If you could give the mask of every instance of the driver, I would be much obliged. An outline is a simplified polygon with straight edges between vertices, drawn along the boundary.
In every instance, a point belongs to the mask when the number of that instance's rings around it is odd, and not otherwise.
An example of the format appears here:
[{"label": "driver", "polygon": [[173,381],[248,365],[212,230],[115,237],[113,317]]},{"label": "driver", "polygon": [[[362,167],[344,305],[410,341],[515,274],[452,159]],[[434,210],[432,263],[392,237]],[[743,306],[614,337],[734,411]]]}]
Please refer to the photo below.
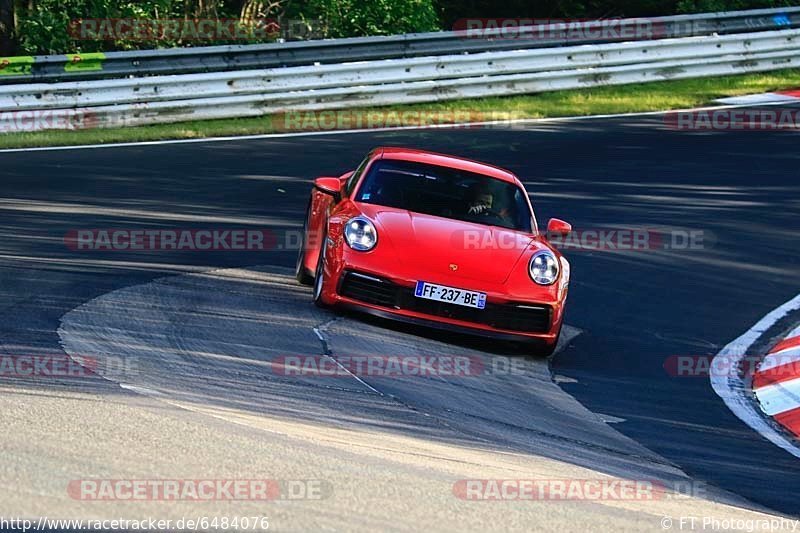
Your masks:
[{"label": "driver", "polygon": [[508,209],[504,208],[498,210],[494,205],[494,196],[488,185],[483,184],[474,188],[471,195],[471,199],[469,203],[468,214],[473,215],[494,216],[499,218],[505,222],[510,222],[510,215]]},{"label": "driver", "polygon": [[469,214],[481,214],[490,212],[493,204],[493,196],[488,187],[482,187],[475,190],[472,197],[468,211]]}]

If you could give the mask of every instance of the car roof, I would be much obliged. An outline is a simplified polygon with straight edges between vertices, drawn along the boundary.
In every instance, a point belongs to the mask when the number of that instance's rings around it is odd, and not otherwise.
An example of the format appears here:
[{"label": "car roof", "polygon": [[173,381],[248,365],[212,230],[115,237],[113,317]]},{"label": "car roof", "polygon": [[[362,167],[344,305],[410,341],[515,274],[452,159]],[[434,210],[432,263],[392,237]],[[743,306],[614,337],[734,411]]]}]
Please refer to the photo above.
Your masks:
[{"label": "car roof", "polygon": [[514,174],[507,170],[489,164],[458,157],[423,150],[394,147],[380,147],[373,150],[376,159],[387,159],[409,161],[437,165],[480,174],[518,185],[521,183]]}]

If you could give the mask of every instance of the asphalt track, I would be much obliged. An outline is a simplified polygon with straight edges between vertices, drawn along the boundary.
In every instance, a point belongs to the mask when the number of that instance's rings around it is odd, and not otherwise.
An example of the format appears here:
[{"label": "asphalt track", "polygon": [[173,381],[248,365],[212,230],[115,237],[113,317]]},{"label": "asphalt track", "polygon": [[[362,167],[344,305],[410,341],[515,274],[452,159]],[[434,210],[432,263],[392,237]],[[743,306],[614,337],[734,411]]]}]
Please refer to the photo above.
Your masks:
[{"label": "asphalt track", "polygon": [[[675,132],[664,127],[660,115],[530,124],[512,129],[457,129],[361,133],[182,144],[0,154],[2,176],[0,269],[2,353],[50,353],[63,349],[92,333],[96,349],[120,350],[123,329],[130,349],[145,364],[142,381],[122,391],[113,380],[4,380],[0,394],[4,410],[24,410],[5,430],[24,432],[27,441],[46,439],[56,448],[97,440],[125,449],[124,425],[115,419],[104,432],[91,422],[92,410],[125,409],[128,402],[141,402],[156,411],[160,393],[189,411],[236,409],[321,428],[369,429],[398,437],[548,458],[616,475],[679,479],[684,473],[711,486],[716,500],[748,499],[737,505],[800,516],[798,460],[759,437],[730,413],[704,378],[672,378],[663,367],[670,355],[711,355],[798,292],[800,239],[797,134],[789,132]],[[492,162],[518,173],[532,194],[539,221],[559,216],[578,228],[627,227],[703,230],[707,237],[704,249],[620,253],[576,251],[567,254],[574,268],[567,322],[581,331],[554,359],[552,368],[561,386],[596,417],[555,389],[543,361],[522,357],[530,372],[523,378],[503,376],[478,382],[438,383],[402,380],[324,385],[273,379],[229,359],[211,362],[184,355],[212,351],[217,355],[262,360],[286,351],[320,353],[320,343],[307,330],[322,326],[332,354],[412,350],[508,356],[507,349],[315,310],[307,304],[305,291],[286,280],[295,252],[74,252],[63,244],[68,231],[81,228],[202,228],[219,227],[300,228],[311,178],[338,174],[352,168],[367,150],[379,144],[419,147]],[[64,496],[59,483],[45,484],[25,469],[59,467],[58,460],[36,445],[24,451],[26,440],[9,437],[9,461],[2,466],[5,483],[24,489],[4,513],[36,515]],[[85,412],[78,407],[56,426],[40,403],[48,398],[65,403],[88,393],[95,399]],[[151,458],[180,441],[166,438],[148,450]],[[637,529],[640,518],[605,516]],[[60,468],[68,470],[82,457],[66,454]],[[207,440],[207,461],[224,461]],[[364,512],[364,524],[381,528],[384,523]],[[152,316],[150,325],[125,318]],[[189,425],[185,415],[175,415],[177,425]],[[333,455],[329,460],[356,461],[353,457]],[[254,282],[242,290],[237,278]],[[164,301],[161,289],[175,293]],[[354,524],[339,516],[344,528]]]}]

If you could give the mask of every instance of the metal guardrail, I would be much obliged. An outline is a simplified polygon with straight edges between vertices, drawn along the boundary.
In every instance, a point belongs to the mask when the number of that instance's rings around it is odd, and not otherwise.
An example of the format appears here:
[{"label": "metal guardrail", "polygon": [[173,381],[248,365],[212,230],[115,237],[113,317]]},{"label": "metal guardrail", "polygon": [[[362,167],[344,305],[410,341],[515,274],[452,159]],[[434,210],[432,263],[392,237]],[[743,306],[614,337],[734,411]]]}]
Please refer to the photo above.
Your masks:
[{"label": "metal guardrail", "polygon": [[[219,72],[388,59],[394,59],[557,47],[629,41],[622,31],[606,33],[598,39],[588,35],[583,37],[539,38],[541,27],[532,26],[515,30],[515,38],[506,38],[503,29],[483,31],[480,37],[470,37],[463,31],[412,34],[392,36],[309,41],[255,45],[243,45],[101,53],[27,57],[0,58],[0,84],[65,81],[207,72]],[[653,38],[663,39],[775,30],[800,27],[800,7],[785,8],[603,21],[600,27],[637,28],[648,25],[654,28]],[[549,28],[548,34],[562,26],[556,24]]]},{"label": "metal guardrail", "polygon": [[[371,93],[379,94],[387,86],[402,84],[408,86],[460,87],[476,83],[493,84],[512,79],[518,89],[520,80],[562,79],[566,77],[593,76],[599,81],[611,82],[597,77],[599,72],[616,67],[647,69],[656,80],[676,77],[682,72],[673,65],[695,66],[722,60],[727,62],[756,60],[763,57],[792,59],[800,50],[800,29],[750,34],[744,40],[739,35],[622,43],[618,44],[494,52],[465,55],[429,57],[231,72],[107,80],[0,86],[0,109],[30,110],[129,104],[147,104],[252,95],[261,101],[287,106],[301,97],[308,97],[306,108],[322,109],[350,103],[338,97],[325,102],[324,96],[338,89],[347,89],[347,94],[360,94],[354,103],[360,103]],[[504,94],[517,94],[518,90],[510,90]],[[442,94],[435,99],[444,99],[448,95]]]},{"label": "metal guardrail", "polygon": [[[634,41],[522,48],[518,39],[513,49],[476,50],[472,53],[424,54],[386,59],[387,54],[371,49],[380,59],[353,61],[340,41],[299,43],[294,49],[327,49],[326,57],[347,56],[348,61],[316,62],[299,65],[229,71],[204,72],[204,66],[195,64],[192,73],[174,74],[185,67],[169,63],[177,55],[203,54],[219,59],[212,49],[149,51],[160,56],[169,74],[158,74],[158,70],[147,70],[148,76],[130,76],[47,83],[41,82],[0,85],[0,132],[93,127],[119,127],[220,118],[248,117],[299,111],[325,110],[521,94],[564,89],[775,70],[800,67],[800,28],[764,30],[754,32]],[[764,10],[756,18],[718,14],[720,21],[762,20]],[[379,38],[388,42],[407,40],[422,46],[416,35]],[[96,56],[79,68],[79,78],[91,71],[91,62],[102,59]],[[141,57],[142,51],[125,57]],[[358,42],[376,42],[372,37]]]},{"label": "metal guardrail", "polygon": [[0,109],[42,114],[50,110],[78,110],[93,127],[119,127],[207,119],[258,116],[295,110],[321,110],[519,94],[573,88],[764,71],[800,66],[800,29],[743,34],[498,52],[256,70],[227,73],[214,73],[38,84],[0,86]]}]

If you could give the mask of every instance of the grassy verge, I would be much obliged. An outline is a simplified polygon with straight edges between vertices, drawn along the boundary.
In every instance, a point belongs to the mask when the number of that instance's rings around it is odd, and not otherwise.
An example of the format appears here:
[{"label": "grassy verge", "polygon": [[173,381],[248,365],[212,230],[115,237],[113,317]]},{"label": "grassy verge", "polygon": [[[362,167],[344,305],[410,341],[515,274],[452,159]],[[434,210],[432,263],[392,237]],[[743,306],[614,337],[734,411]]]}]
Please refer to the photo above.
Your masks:
[{"label": "grassy verge", "polygon": [[[465,117],[486,118],[536,118],[668,110],[708,105],[717,98],[800,87],[800,68],[767,73],[613,86],[508,97],[475,99],[379,108],[381,111],[452,112],[459,122]],[[111,143],[171,139],[185,139],[270,133],[286,131],[285,117],[265,117],[213,120],[148,126],[107,129],[90,129],[75,131],[52,131],[32,133],[12,133],[0,134],[0,148]],[[355,110],[368,114],[370,109]]]}]

